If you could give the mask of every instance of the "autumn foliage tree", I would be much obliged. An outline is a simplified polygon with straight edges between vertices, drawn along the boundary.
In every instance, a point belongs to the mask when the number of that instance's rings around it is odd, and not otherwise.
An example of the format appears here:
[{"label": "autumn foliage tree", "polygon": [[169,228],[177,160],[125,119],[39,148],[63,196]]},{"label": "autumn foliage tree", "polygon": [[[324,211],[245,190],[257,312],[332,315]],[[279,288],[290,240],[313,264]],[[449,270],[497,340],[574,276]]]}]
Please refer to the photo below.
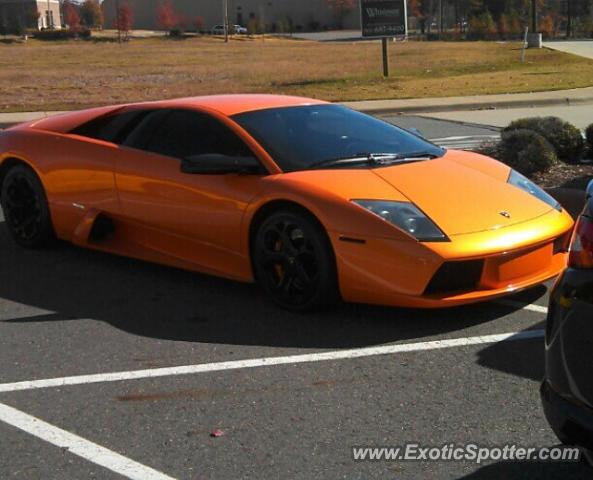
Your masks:
[{"label": "autumn foliage tree", "polygon": [[133,25],[133,11],[129,4],[125,3],[118,8],[115,23],[115,27],[118,31],[119,35],[123,33],[125,41],[129,39],[129,35]]},{"label": "autumn foliage tree", "polygon": [[89,28],[96,27],[101,28],[104,23],[104,18],[102,10],[98,0],[85,0],[80,7],[80,15],[83,23]]},{"label": "autumn foliage tree", "polygon": [[197,33],[203,32],[205,23],[204,18],[201,16],[197,16],[193,18],[193,25]]},{"label": "autumn foliage tree", "polygon": [[77,6],[70,0],[65,0],[63,4],[64,18],[66,24],[71,32],[78,33],[81,29],[81,19],[78,10]]},{"label": "autumn foliage tree", "polygon": [[164,0],[164,2],[158,5],[156,13],[158,25],[164,30],[168,32],[177,25],[178,21],[177,14],[176,14],[171,0]]},{"label": "autumn foliage tree", "polygon": [[326,0],[328,6],[334,14],[337,20],[339,28],[343,28],[343,23],[345,16],[355,8],[356,4],[356,0]]},{"label": "autumn foliage tree", "polygon": [[539,24],[539,29],[545,38],[551,38],[554,34],[555,28],[554,15],[549,14],[542,17]]}]

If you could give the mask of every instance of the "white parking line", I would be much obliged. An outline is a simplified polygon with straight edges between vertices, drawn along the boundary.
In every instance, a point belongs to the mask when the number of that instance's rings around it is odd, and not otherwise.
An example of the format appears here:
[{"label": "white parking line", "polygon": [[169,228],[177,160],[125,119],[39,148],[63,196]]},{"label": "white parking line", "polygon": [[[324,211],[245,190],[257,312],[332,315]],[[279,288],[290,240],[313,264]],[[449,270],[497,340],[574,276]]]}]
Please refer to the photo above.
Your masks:
[{"label": "white parking line", "polygon": [[161,377],[186,375],[202,373],[252,368],[280,365],[286,365],[358,358],[384,355],[459,347],[483,344],[539,338],[544,336],[544,330],[529,330],[527,331],[461,338],[430,341],[426,342],[401,344],[345,350],[285,356],[261,358],[193,365],[108,373],[83,375],[0,384],[0,393],[56,387],[122,381]]},{"label": "white parking line", "polygon": [[173,480],[173,478],[149,467],[145,466],[97,444],[54,426],[35,417],[7,405],[0,403],[0,421],[4,422],[58,447],[63,448],[76,455],[119,474],[127,478],[137,480]]}]

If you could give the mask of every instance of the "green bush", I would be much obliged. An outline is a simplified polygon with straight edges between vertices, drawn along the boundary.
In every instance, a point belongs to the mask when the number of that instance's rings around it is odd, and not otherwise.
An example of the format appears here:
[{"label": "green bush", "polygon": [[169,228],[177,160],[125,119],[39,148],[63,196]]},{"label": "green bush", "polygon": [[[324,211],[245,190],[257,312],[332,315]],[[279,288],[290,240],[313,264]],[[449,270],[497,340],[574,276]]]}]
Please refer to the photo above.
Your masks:
[{"label": "green bush", "polygon": [[571,124],[557,117],[533,117],[516,120],[504,129],[504,132],[515,130],[531,130],[537,132],[542,136],[555,148],[558,158],[566,163],[573,164],[579,163],[583,154],[584,146],[584,142],[580,130]]},{"label": "green bush", "polygon": [[541,135],[532,130],[519,129],[506,131],[502,132],[501,142],[494,148],[486,152],[493,156],[507,165],[525,175],[529,175],[538,172],[544,172],[557,162],[557,155],[552,145]]},{"label": "green bush", "polygon": [[185,35],[184,31],[181,28],[177,27],[173,27],[169,32],[169,36],[175,38],[181,38],[185,36]]}]

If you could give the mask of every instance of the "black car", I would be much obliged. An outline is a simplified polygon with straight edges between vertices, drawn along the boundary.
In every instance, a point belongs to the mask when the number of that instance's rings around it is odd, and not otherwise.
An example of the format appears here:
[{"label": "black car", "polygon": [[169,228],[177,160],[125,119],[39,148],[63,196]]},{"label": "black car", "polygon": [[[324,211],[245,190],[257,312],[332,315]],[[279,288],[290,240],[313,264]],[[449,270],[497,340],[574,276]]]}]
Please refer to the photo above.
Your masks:
[{"label": "black car", "polygon": [[552,291],[546,329],[545,377],[540,390],[545,414],[552,428],[563,443],[581,446],[590,464],[593,459],[593,180],[587,188],[587,203],[584,211],[578,220],[571,242],[568,267],[557,281]]}]

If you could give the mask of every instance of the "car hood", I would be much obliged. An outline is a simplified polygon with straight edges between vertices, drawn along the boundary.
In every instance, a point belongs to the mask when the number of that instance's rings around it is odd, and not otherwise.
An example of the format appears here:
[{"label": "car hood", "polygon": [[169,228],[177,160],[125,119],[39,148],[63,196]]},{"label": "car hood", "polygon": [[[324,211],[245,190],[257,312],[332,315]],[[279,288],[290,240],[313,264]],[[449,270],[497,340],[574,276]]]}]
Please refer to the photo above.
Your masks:
[{"label": "car hood", "polygon": [[[514,186],[507,184],[509,169],[503,166],[503,170],[493,166],[489,169],[480,164],[474,166],[467,162],[468,157],[450,152],[447,156],[433,160],[373,170],[375,174],[384,180],[404,195],[423,211],[448,235],[458,235],[498,229],[533,219],[549,212],[552,208],[540,200]],[[481,158],[476,154],[476,162],[480,163]]]},{"label": "car hood", "polygon": [[337,169],[317,170],[287,174],[291,179],[309,184],[349,201],[355,199],[403,201],[411,201],[436,223],[445,234],[451,236],[495,230],[534,219],[549,212],[552,207],[514,186],[506,184],[511,168],[495,160],[471,152],[449,151],[445,156],[437,159],[373,169],[355,169],[341,170]]}]

